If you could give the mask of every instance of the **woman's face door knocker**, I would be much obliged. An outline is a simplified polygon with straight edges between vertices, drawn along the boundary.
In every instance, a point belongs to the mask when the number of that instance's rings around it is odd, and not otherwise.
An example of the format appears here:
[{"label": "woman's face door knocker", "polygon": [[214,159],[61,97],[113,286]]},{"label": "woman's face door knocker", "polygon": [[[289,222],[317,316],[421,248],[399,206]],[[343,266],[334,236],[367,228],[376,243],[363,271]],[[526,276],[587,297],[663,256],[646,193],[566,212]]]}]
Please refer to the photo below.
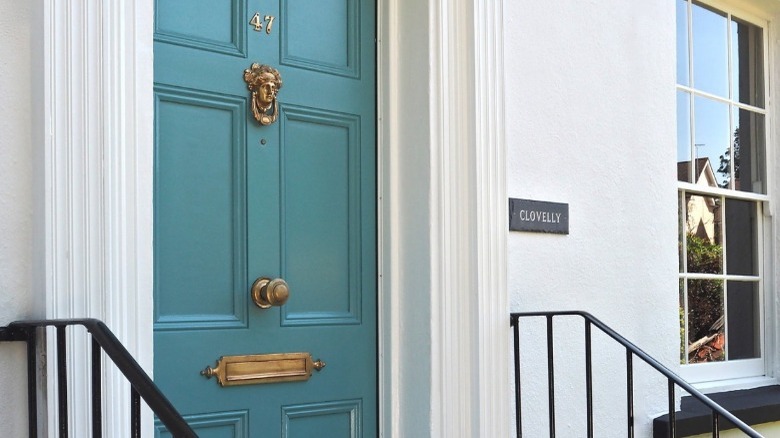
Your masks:
[{"label": "woman's face door knocker", "polygon": [[278,117],[278,109],[277,94],[282,85],[282,80],[279,71],[272,67],[255,63],[252,66],[244,71],[244,79],[248,87],[252,94],[252,109],[255,119],[262,125],[266,126],[270,125],[276,121]]}]

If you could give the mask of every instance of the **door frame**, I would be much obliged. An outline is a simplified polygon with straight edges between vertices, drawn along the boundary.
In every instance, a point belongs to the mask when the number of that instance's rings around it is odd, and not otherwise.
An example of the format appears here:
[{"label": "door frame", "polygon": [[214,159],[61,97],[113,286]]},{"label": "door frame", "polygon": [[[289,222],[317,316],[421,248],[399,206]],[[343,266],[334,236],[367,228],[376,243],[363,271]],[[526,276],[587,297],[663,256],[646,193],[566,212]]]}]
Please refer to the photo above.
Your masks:
[{"label": "door frame", "polygon": [[[502,0],[431,0],[425,2],[378,0],[378,145],[379,351],[380,431],[383,436],[509,436],[511,421],[509,390],[510,355],[506,271],[507,202],[505,176]],[[40,312],[51,318],[92,316],[103,319],[147,371],[152,372],[152,322],[153,0],[137,0],[118,5],[97,0],[62,1],[36,0],[43,13],[43,31],[33,38],[34,108],[43,118],[33,118],[33,137],[43,170],[35,176],[38,191],[36,260],[43,275],[36,281],[45,294],[38,299]],[[106,366],[105,428],[107,435],[122,435],[129,418],[129,399],[118,373]],[[71,422],[76,431],[88,430],[89,392],[68,391],[74,411]],[[73,365],[67,370],[75,388],[87,388],[88,374]],[[71,361],[88,363],[88,346],[77,343],[69,351]],[[54,430],[56,396],[48,398],[48,426]],[[145,408],[142,420],[147,434],[152,431],[152,415]]]}]

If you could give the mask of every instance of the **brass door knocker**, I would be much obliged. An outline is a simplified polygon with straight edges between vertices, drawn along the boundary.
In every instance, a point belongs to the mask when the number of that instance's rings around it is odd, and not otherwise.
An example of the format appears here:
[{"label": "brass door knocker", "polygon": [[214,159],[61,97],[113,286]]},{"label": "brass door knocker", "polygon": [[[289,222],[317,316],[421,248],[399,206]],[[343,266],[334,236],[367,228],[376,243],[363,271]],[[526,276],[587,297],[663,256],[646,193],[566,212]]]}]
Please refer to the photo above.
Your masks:
[{"label": "brass door knocker", "polygon": [[278,70],[270,66],[253,63],[250,68],[244,71],[244,80],[247,84],[248,88],[252,93],[252,109],[255,119],[262,125],[266,126],[270,125],[276,121],[278,117],[278,108],[277,95],[282,86],[282,81],[281,76]]}]

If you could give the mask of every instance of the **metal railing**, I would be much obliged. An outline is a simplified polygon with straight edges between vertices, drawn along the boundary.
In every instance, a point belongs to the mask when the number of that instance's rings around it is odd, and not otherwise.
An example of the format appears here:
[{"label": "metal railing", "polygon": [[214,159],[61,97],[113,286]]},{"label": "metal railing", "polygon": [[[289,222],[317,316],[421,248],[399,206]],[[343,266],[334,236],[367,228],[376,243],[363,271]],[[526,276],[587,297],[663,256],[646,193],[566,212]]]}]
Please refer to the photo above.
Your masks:
[{"label": "metal railing", "polygon": [[557,316],[578,316],[584,318],[587,428],[587,437],[593,437],[593,378],[591,333],[594,326],[623,346],[626,352],[627,437],[634,437],[633,368],[633,358],[636,356],[667,378],[668,385],[669,437],[677,437],[675,410],[675,386],[679,386],[710,409],[712,413],[712,437],[719,437],[719,422],[721,418],[729,421],[737,428],[750,437],[763,438],[760,434],[735,416],[686,382],[666,367],[589,313],[581,311],[560,311],[556,312],[527,312],[510,314],[510,323],[514,330],[514,356],[516,433],[518,438],[522,437],[520,355],[520,318],[539,317],[546,317],[549,432],[549,437],[555,437],[555,399],[553,325],[553,318]]},{"label": "metal railing", "polygon": [[116,337],[104,323],[96,319],[63,319],[58,320],[19,321],[0,328],[0,341],[22,341],[27,343],[28,406],[28,428],[30,437],[38,437],[37,398],[37,357],[36,353],[39,328],[54,327],[56,332],[56,342],[58,402],[58,436],[64,438],[68,437],[68,412],[66,346],[66,326],[83,326],[91,335],[91,389],[92,411],[92,437],[102,437],[101,352],[103,350],[129,382],[131,387],[131,396],[130,400],[131,412],[130,437],[140,437],[141,428],[140,399],[143,399],[172,435],[176,437],[198,437],[195,433]]}]

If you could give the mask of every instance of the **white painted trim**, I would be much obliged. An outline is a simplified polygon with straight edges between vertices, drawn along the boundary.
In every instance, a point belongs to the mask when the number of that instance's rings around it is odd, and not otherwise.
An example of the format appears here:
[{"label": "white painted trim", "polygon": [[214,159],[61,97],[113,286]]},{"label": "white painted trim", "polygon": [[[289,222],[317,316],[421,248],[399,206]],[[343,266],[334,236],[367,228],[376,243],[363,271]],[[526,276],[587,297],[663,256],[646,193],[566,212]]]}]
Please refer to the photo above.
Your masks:
[{"label": "white painted trim", "polygon": [[432,158],[432,191],[430,199],[432,211],[432,365],[432,436],[509,436],[508,390],[509,384],[508,300],[506,282],[506,239],[508,218],[505,173],[502,1],[462,0],[432,4],[431,78]]},{"label": "white painted trim", "polygon": [[[425,3],[379,0],[380,72],[380,327],[381,431],[384,436],[509,436],[508,313],[506,286],[506,208],[503,122],[502,3],[488,0],[431,0]],[[92,316],[104,319],[151,374],[152,342],[152,70],[153,0],[136,0],[116,5],[94,0],[44,0],[44,72],[46,129],[44,179],[45,188],[46,292],[48,317]],[[130,414],[117,376],[110,376],[105,415],[107,436],[121,436]],[[408,90],[420,91],[421,105],[410,111]],[[85,416],[78,410],[70,420],[78,432],[83,431]],[[148,411],[144,416],[145,434],[152,431]],[[75,385],[86,381],[84,375],[73,375]],[[86,350],[76,350],[73,355],[83,358]]]},{"label": "white painted trim", "polygon": [[483,0],[408,2],[390,0],[380,3],[379,87],[380,91],[380,290],[380,353],[381,401],[380,420],[382,436],[508,436],[510,432],[509,397],[508,300],[506,286],[506,256],[507,210],[504,131],[502,2]]},{"label": "white painted trim", "polygon": [[480,423],[478,437],[510,437],[510,398],[506,396],[510,387],[509,370],[510,356],[509,341],[507,271],[508,198],[506,188],[506,165],[503,30],[503,0],[477,0],[475,6],[475,50],[476,142],[475,160],[476,174],[476,250],[477,304],[477,320],[479,371],[479,409],[477,413]]},{"label": "white painted trim", "polygon": [[[44,169],[43,176],[45,223],[46,317],[51,318],[92,317],[103,319],[150,375],[152,370],[152,245],[152,70],[152,32],[153,2],[149,0],[115,3],[98,0],[44,0],[44,102],[45,114]],[[70,349],[69,391],[71,435],[89,436],[89,384],[87,362],[87,339],[76,336]],[[104,428],[106,436],[123,436],[129,423],[129,390],[113,367],[104,367],[106,382],[104,389]],[[57,424],[52,361],[48,362],[49,428]],[[145,435],[152,433],[152,417],[146,409],[143,419]]]}]

